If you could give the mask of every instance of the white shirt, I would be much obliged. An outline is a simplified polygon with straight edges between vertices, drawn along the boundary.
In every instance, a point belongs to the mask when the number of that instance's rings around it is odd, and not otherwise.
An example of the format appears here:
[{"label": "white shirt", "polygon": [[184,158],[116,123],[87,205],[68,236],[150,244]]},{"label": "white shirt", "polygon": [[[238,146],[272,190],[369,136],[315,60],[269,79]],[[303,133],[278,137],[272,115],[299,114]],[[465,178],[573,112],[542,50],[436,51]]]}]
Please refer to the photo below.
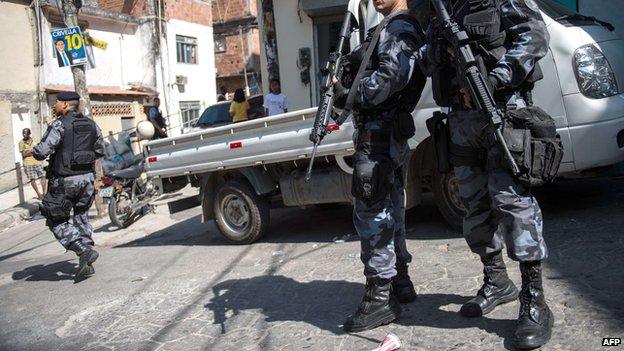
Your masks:
[{"label": "white shirt", "polygon": [[281,93],[277,94],[270,93],[265,96],[264,101],[264,106],[268,111],[269,116],[280,114],[285,112],[288,107],[287,96]]}]

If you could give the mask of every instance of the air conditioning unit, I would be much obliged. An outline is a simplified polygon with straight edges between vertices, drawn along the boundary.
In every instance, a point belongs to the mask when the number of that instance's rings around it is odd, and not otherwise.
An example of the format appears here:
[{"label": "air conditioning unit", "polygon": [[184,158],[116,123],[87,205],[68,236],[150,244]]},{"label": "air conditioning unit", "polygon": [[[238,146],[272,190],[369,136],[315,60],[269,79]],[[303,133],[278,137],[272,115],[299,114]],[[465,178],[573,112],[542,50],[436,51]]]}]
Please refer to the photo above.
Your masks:
[{"label": "air conditioning unit", "polygon": [[186,85],[187,83],[187,77],[185,76],[176,76],[176,84],[179,85]]}]

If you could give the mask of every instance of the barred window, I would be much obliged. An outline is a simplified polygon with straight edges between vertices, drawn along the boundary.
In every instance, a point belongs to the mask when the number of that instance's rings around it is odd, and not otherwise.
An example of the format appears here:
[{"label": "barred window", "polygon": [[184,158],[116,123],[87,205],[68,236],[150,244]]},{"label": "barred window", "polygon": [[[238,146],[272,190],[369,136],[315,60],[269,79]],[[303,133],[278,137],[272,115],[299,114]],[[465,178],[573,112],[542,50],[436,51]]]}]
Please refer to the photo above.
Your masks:
[{"label": "barred window", "polygon": [[182,120],[182,124],[183,130],[186,129],[191,128],[195,122],[199,119],[201,106],[199,101],[184,101],[180,103],[180,108]]},{"label": "barred window", "polygon": [[176,36],[177,62],[182,63],[197,64],[197,39],[195,38],[177,35]]},{"label": "barred window", "polygon": [[215,43],[214,47],[215,49],[215,53],[221,53],[227,51],[227,46],[226,37],[223,35],[215,35],[214,37]]}]

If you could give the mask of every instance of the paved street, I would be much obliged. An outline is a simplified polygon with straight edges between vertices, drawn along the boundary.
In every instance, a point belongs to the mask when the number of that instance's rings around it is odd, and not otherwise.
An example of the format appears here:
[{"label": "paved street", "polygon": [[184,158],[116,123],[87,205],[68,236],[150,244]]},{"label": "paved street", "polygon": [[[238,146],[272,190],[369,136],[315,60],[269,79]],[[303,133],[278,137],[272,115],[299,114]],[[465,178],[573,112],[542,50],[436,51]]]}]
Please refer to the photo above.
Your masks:
[{"label": "paved street", "polygon": [[[334,209],[318,208],[273,210],[269,236],[251,246],[230,246],[218,233],[213,223],[200,224],[198,208],[170,217],[165,205],[123,231],[116,231],[104,221],[98,223],[95,238],[101,254],[94,277],[75,285],[71,276],[77,263],[72,253],[65,253],[39,218],[0,234],[0,350],[372,350],[389,331],[398,335],[407,350],[509,350],[519,303],[511,303],[480,319],[464,319],[456,312],[481,284],[480,262],[468,249],[461,235],[448,229],[430,200],[408,213],[408,246],[415,258],[410,270],[420,296],[416,302],[406,306],[399,322],[360,334],[345,334],[340,327],[345,317],[356,308],[363,290],[358,242],[353,234],[349,207]],[[624,178],[564,182],[538,191],[546,219],[546,236],[552,254],[545,265],[545,292],[556,317],[553,339],[543,350],[600,350],[603,337],[624,337],[624,254]],[[517,264],[509,264],[511,277],[519,284],[520,280]]]}]

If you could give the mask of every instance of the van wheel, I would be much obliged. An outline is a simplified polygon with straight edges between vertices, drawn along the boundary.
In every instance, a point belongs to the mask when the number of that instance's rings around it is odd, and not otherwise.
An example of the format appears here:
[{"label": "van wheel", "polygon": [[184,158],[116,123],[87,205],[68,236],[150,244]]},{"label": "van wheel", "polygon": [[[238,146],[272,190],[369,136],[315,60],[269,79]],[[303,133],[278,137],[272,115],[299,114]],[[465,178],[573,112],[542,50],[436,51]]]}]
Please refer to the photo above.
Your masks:
[{"label": "van wheel", "polygon": [[458,181],[453,171],[446,173],[441,173],[437,171],[437,166],[435,166],[433,172],[433,193],[436,204],[439,210],[449,225],[454,229],[461,231],[463,224],[463,219],[466,212],[465,208],[460,198]]},{"label": "van wheel", "polygon": [[247,182],[239,180],[231,180],[222,184],[217,187],[214,201],[214,207],[215,221],[222,234],[230,241],[237,244],[249,244],[255,242],[264,235],[267,230],[269,223],[269,207],[265,198],[259,197]]}]

